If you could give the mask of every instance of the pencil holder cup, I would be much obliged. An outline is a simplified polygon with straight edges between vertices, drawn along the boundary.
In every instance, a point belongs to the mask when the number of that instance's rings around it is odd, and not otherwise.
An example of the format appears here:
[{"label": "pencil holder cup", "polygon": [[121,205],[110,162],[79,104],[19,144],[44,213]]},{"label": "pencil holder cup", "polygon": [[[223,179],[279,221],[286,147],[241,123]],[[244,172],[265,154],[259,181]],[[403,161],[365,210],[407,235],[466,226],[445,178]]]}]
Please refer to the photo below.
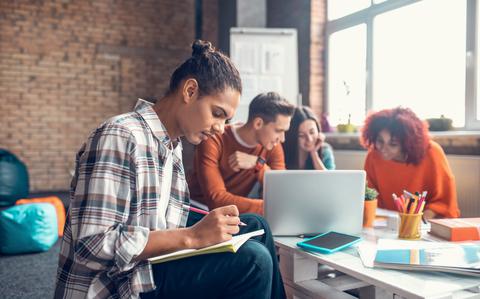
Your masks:
[{"label": "pencil holder cup", "polygon": [[421,225],[421,221],[423,213],[413,214],[409,214],[399,213],[400,219],[398,231],[398,237],[401,239],[418,240],[421,236],[420,229]]},{"label": "pencil holder cup", "polygon": [[377,203],[377,199],[373,199],[375,200],[368,200],[364,201],[364,208],[363,223],[363,227],[373,227],[376,215]]}]

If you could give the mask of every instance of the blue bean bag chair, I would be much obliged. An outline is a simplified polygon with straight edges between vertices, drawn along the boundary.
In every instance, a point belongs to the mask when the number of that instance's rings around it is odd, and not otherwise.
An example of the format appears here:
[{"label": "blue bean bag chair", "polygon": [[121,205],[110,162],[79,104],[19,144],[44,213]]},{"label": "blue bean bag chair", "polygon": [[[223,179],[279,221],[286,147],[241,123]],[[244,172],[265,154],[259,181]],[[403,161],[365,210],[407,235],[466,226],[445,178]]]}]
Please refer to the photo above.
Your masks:
[{"label": "blue bean bag chair", "polygon": [[0,212],[0,252],[4,254],[14,254],[47,251],[50,247],[54,245],[58,238],[58,228],[56,211],[54,206],[49,203],[32,203],[34,204],[17,205]]},{"label": "blue bean bag chair", "polygon": [[4,149],[0,149],[0,206],[5,206],[14,205],[17,199],[26,198],[29,193],[29,179],[26,165],[18,159],[15,155]]}]

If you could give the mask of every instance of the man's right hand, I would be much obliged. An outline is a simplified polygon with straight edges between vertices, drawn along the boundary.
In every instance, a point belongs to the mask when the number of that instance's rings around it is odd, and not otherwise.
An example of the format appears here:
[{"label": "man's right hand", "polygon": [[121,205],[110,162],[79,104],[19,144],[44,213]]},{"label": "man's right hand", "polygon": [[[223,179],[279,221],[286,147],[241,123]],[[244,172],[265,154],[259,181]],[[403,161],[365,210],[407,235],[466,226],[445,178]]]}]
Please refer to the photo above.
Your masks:
[{"label": "man's right hand", "polygon": [[229,205],[212,210],[201,220],[189,228],[191,232],[191,239],[192,243],[190,248],[200,248],[216,244],[222,242],[230,240],[234,234],[239,233],[239,225],[240,221],[238,208],[234,205]]}]

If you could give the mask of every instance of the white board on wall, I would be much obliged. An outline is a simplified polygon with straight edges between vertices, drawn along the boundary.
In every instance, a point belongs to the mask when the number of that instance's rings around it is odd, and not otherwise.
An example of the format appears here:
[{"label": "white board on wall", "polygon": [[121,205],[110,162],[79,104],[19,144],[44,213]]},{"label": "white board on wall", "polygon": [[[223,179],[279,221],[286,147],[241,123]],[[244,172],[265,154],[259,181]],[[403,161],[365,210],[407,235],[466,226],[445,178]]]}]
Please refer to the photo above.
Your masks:
[{"label": "white board on wall", "polygon": [[297,105],[302,100],[299,95],[298,72],[298,64],[297,33],[296,29],[266,28],[230,28],[230,56],[240,72],[243,88],[241,100],[233,121],[237,121],[246,122],[248,115],[248,107],[252,99],[258,94],[264,92],[273,91],[277,92],[293,104]]}]

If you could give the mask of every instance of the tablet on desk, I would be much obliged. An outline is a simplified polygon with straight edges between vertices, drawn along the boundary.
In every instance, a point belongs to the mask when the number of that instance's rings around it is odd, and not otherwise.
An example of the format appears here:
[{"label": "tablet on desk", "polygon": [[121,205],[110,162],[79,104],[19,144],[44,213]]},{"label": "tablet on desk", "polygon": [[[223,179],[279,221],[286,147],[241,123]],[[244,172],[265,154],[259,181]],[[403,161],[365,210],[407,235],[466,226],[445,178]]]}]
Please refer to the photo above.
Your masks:
[{"label": "tablet on desk", "polygon": [[326,254],[335,252],[348,247],[360,241],[361,237],[345,234],[330,231],[297,243],[297,246],[309,250],[315,251]]}]

